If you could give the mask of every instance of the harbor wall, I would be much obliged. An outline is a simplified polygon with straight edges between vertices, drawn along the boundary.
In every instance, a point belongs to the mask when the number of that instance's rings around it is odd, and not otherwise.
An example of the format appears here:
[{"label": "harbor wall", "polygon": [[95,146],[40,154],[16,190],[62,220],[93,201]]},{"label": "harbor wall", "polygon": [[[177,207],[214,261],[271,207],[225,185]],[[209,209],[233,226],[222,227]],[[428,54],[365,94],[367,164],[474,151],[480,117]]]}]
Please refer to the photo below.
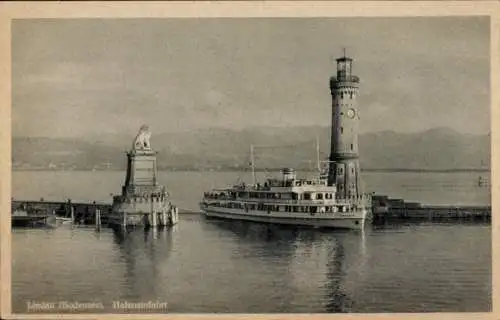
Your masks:
[{"label": "harbor wall", "polygon": [[416,202],[408,202],[401,199],[392,199],[384,195],[374,195],[372,198],[372,219],[374,223],[390,221],[487,221],[491,221],[491,206],[483,205],[457,206],[449,205],[427,205]]}]

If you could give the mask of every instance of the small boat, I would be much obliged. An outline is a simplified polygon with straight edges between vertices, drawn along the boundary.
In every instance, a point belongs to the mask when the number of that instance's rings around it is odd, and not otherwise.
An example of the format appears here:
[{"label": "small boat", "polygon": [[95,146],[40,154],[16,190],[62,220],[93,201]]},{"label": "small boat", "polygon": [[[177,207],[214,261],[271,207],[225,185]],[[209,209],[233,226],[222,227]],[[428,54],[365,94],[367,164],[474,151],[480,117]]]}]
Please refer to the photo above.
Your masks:
[{"label": "small boat", "polygon": [[49,215],[43,214],[35,214],[31,215],[25,210],[20,209],[16,209],[12,212],[11,221],[11,227],[29,227],[46,226],[48,221]]},{"label": "small boat", "polygon": [[56,216],[56,218],[55,216],[56,222],[63,224],[71,224],[73,221],[73,219],[69,217]]}]

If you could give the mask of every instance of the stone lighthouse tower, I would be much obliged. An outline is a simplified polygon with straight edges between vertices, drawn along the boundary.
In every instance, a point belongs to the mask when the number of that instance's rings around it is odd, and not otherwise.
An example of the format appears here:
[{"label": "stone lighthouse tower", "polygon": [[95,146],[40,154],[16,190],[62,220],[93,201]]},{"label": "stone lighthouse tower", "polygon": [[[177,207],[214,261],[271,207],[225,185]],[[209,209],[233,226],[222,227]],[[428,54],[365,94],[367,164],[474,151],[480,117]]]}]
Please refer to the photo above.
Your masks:
[{"label": "stone lighthouse tower", "polygon": [[358,142],[358,129],[360,119],[358,113],[357,98],[359,86],[359,78],[352,74],[352,58],[346,57],[344,49],[344,56],[340,58],[336,59],[337,65],[337,75],[330,78],[330,87],[332,98],[332,115],[331,138],[331,147],[328,180],[328,185],[337,187],[337,198],[357,198],[362,195],[360,173]]}]

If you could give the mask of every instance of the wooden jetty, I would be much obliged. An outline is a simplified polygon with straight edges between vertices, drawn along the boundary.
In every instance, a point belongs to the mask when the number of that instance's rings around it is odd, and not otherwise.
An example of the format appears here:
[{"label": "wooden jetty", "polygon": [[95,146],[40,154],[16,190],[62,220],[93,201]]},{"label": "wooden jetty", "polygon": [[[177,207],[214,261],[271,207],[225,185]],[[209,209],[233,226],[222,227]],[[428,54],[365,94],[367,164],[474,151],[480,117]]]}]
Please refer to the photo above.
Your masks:
[{"label": "wooden jetty", "polygon": [[50,216],[54,215],[57,217],[67,217],[65,218],[73,217],[74,223],[87,224],[96,224],[96,211],[101,213],[102,221],[104,225],[106,213],[111,211],[111,204],[105,203],[87,202],[74,202],[70,199],[64,202],[60,201],[47,201],[41,200],[37,201],[27,200],[16,200],[12,199],[11,204],[12,213],[18,210],[27,212],[28,216],[34,217],[38,215]]}]

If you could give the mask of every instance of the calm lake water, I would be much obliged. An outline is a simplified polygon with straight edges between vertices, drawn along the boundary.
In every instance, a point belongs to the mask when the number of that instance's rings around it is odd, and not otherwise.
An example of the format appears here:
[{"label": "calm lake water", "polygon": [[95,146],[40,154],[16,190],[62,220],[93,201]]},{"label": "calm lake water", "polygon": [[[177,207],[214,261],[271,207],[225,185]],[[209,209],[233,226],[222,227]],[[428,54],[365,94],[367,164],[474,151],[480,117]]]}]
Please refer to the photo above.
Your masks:
[{"label": "calm lake water", "polygon": [[[145,302],[150,301],[168,302],[168,312],[306,313],[325,312],[480,312],[491,311],[491,226],[482,224],[430,224],[369,227],[363,232],[313,230],[284,228],[248,223],[207,220],[198,215],[184,215],[176,228],[146,232],[141,230],[123,234],[104,229],[98,232],[91,228],[73,228],[67,225],[56,229],[14,229],[12,236],[12,280],[13,312],[27,312],[27,301],[50,302],[66,301],[89,302],[102,302],[103,309],[81,310],[77,312],[119,312],[111,306],[113,301]],[[369,191],[432,204],[490,204],[490,189],[476,187],[478,173],[364,173],[364,180]],[[13,198],[25,199],[109,201],[111,193],[118,193],[124,180],[123,172],[13,172]],[[160,180],[168,186],[173,202],[183,209],[196,210],[200,195],[207,189],[234,183],[238,177],[249,181],[249,173],[181,172],[160,172]],[[55,309],[50,312],[69,312]]]}]

